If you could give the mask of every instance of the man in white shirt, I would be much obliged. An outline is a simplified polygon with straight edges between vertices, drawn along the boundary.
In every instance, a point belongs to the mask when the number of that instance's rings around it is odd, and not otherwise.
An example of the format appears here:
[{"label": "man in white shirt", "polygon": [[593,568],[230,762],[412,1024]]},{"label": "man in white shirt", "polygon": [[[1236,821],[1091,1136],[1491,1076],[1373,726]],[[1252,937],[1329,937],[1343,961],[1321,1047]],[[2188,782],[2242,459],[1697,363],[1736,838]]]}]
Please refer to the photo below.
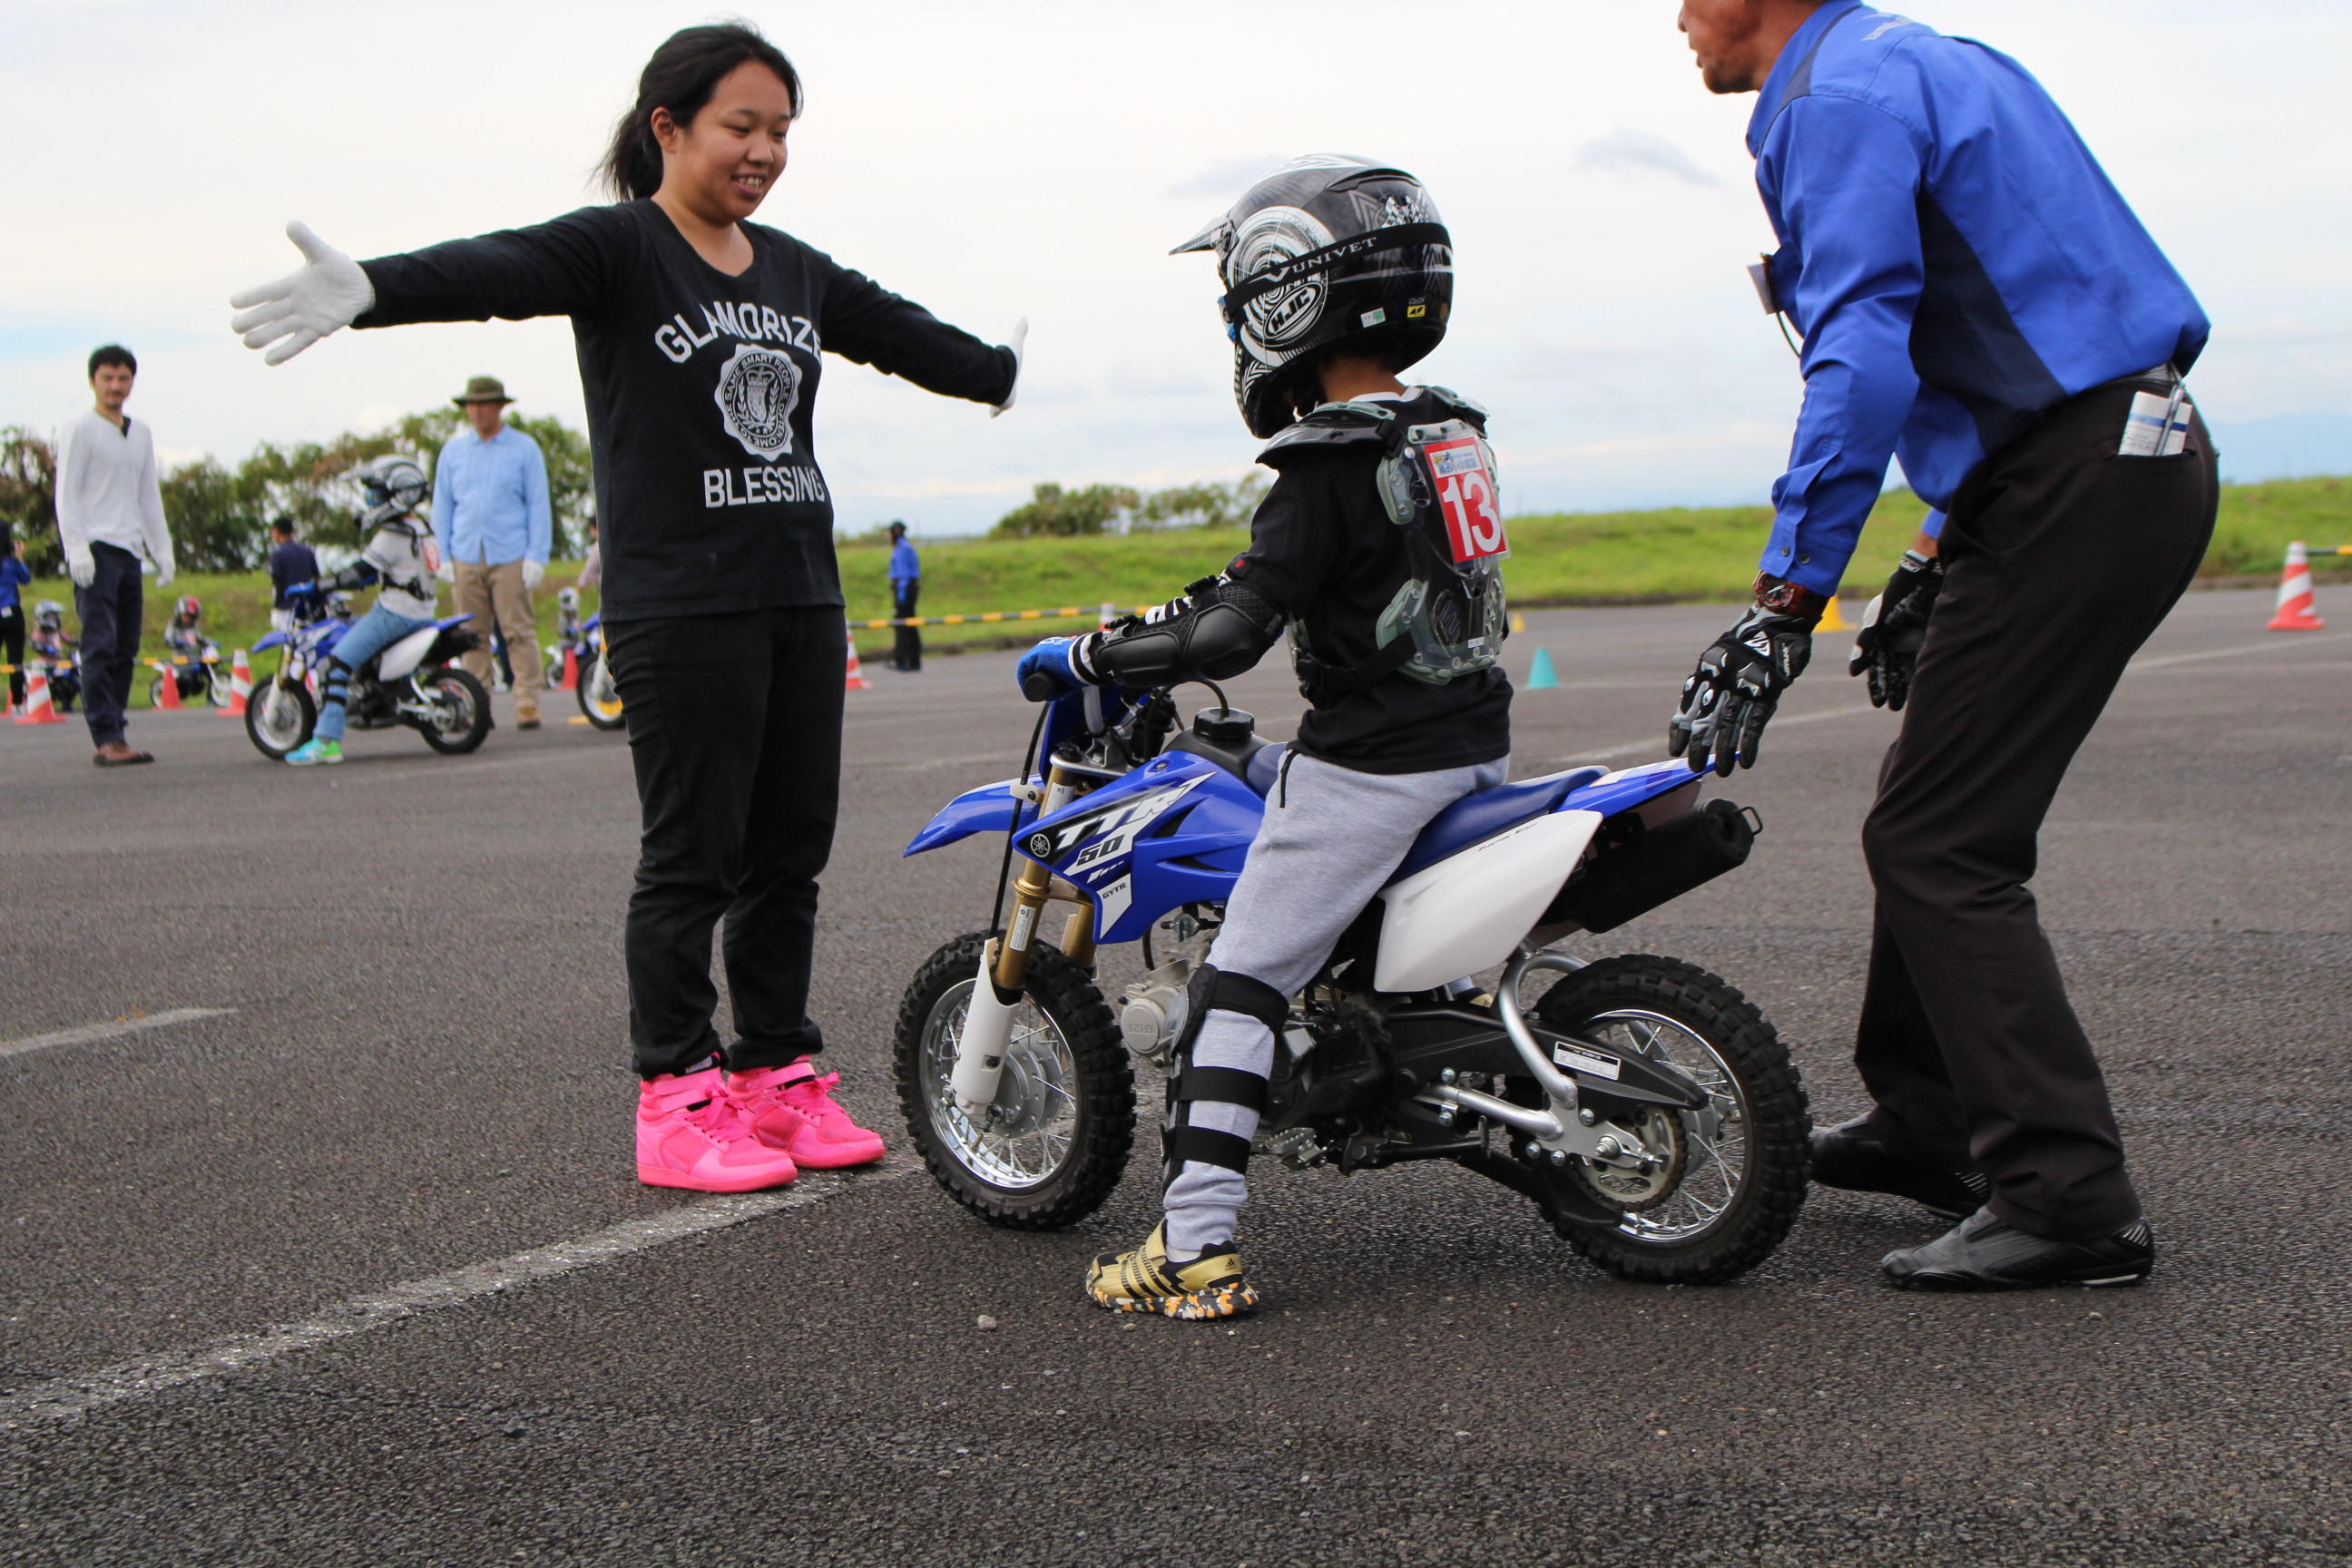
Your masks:
[{"label": "man in white shirt", "polygon": [[138,371],[135,357],[124,347],[109,344],[93,352],[88,364],[96,406],[65,426],[59,442],[56,510],[81,626],[82,683],[86,718],[101,768],[147,763],[152,756],[131,747],[125,738],[126,709],[142,620],[142,552],[156,565],[158,588],[168,587],[175,574],[174,554],[162,507],[157,463],[151,431],[122,412]]}]

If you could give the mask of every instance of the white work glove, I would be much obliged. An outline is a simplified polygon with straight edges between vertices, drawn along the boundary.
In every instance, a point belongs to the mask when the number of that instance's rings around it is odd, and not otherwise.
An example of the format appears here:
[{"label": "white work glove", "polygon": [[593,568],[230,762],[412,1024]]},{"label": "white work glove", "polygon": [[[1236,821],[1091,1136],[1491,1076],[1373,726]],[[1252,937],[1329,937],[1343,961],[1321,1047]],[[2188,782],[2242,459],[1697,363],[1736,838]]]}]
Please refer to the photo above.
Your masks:
[{"label": "white work glove", "polygon": [[75,545],[68,548],[68,563],[69,578],[77,588],[88,588],[93,584],[95,576],[95,558],[87,545]]},{"label": "white work glove", "polygon": [[289,608],[278,608],[272,610],[269,616],[269,623],[273,630],[282,633],[291,632],[295,625],[294,612]]},{"label": "white work glove", "polygon": [[997,417],[1013,407],[1017,395],[1019,380],[1023,366],[1025,340],[1028,330],[1027,319],[1024,317],[1018,321],[1013,331],[1009,346],[1015,354],[1016,367],[1013,386],[1008,393],[1003,402],[992,409],[992,417]]},{"label": "white work glove", "polygon": [[535,592],[544,578],[547,565],[541,562],[527,560],[523,563],[522,574],[525,592]]},{"label": "white work glove", "polygon": [[297,220],[288,225],[287,235],[304,257],[306,266],[278,279],[233,295],[228,303],[239,312],[230,323],[248,349],[266,350],[265,362],[271,366],[282,363],[320,339],[349,324],[375,303],[373,285],[355,261],[319,238],[307,226]]},{"label": "white work glove", "polygon": [[457,581],[454,560],[444,557],[433,570],[434,575],[441,582],[454,585]]},{"label": "white work glove", "polygon": [[175,559],[167,557],[157,563],[156,585],[159,590],[168,588],[175,579],[176,574]]}]

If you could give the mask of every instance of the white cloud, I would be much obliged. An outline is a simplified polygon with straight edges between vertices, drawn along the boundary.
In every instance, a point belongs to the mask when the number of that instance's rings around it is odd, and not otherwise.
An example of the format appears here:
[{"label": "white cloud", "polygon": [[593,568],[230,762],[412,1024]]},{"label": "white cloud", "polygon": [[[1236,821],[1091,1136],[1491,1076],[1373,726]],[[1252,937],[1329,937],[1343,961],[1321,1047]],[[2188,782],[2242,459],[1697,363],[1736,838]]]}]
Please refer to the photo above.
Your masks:
[{"label": "white cloud", "polygon": [[1613,172],[1662,174],[1695,185],[1712,186],[1726,183],[1717,175],[1699,164],[1675,143],[1654,132],[1629,127],[1619,127],[1605,136],[1585,142],[1577,152],[1575,161],[1579,166]]}]

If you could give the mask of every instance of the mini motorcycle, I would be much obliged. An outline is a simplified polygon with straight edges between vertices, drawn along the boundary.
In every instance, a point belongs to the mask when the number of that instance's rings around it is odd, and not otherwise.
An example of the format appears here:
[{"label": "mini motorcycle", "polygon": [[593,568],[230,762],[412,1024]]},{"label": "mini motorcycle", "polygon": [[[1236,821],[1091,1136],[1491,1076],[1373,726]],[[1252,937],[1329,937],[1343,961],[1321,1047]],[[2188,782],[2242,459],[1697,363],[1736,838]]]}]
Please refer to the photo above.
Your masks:
[{"label": "mini motorcycle", "polygon": [[147,690],[151,708],[163,707],[162,687],[167,676],[174,681],[178,698],[184,702],[205,701],[214,708],[227,708],[232,700],[231,674],[221,667],[217,645],[207,639],[185,650],[166,650],[165,669],[152,675]]},{"label": "mini motorcycle", "polygon": [[[467,615],[457,615],[416,629],[351,673],[345,712],[351,728],[373,729],[403,725],[416,729],[432,750],[446,754],[469,753],[480,745],[491,727],[490,700],[478,680],[453,662],[479,641]],[[257,680],[247,706],[247,736],[264,755],[278,761],[310,739],[319,715],[313,685],[323,687],[328,656],[352,627],[313,603],[298,605],[293,628],[268,632],[254,646],[255,656],[279,648],[278,668],[266,680]]]},{"label": "mini motorcycle", "polygon": [[590,616],[582,626],[576,698],[582,712],[591,725],[601,731],[617,731],[624,727],[623,705],[617,684],[608,662],[600,614]]},{"label": "mini motorcycle", "polygon": [[[1654,955],[1574,958],[1550,945],[1576,932],[1602,933],[1737,867],[1748,858],[1761,820],[1725,800],[1698,805],[1704,776],[1671,760],[1620,772],[1587,767],[1471,795],[1434,818],[1289,1010],[1257,1145],[1296,1167],[1325,1165],[1347,1173],[1417,1161],[1446,1160],[1525,1194],[1579,1254],[1623,1279],[1689,1285],[1729,1280],[1766,1258],[1790,1230],[1807,1191],[1810,1114],[1797,1072],[1770,1023],[1728,983],[1690,963]],[[1006,868],[1021,861],[1008,914],[995,930],[957,937],[930,955],[904,994],[894,1037],[898,1088],[909,1131],[937,1184],[984,1222],[1015,1229],[1066,1227],[1102,1204],[1125,1171],[1137,1116],[1131,1058],[1169,1072],[1192,1001],[1187,984],[1206,955],[1279,772],[1281,754],[1222,695],[1181,731],[1171,693],[1100,689],[1063,695],[1045,713],[1026,775],[961,795],[914,837],[908,856],[981,834],[1007,834]],[[1147,971],[1112,1007],[1094,974],[1098,946],[1140,940]],[[1073,904],[1055,943],[1044,940],[1046,904]],[[1531,1005],[1524,987],[1538,973],[1561,976]],[[1503,965],[1490,993],[1466,978]]]}]

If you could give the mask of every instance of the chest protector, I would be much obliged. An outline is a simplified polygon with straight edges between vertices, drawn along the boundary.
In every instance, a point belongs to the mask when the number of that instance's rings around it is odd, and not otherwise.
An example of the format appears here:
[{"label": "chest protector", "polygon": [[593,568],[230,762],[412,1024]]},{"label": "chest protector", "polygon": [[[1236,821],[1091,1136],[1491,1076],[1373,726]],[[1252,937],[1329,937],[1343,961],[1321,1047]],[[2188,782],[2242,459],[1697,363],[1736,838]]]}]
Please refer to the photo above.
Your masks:
[{"label": "chest protector", "polygon": [[1371,630],[1375,653],[1352,666],[1336,666],[1316,656],[1301,622],[1291,623],[1298,674],[1309,700],[1365,689],[1392,673],[1439,687],[1496,664],[1507,623],[1501,563],[1508,552],[1493,454],[1484,437],[1485,411],[1448,391],[1431,387],[1440,418],[1406,423],[1388,405],[1358,403],[1325,405],[1284,433],[1273,445],[1379,442],[1375,482],[1388,521],[1402,531],[1405,575]]}]

